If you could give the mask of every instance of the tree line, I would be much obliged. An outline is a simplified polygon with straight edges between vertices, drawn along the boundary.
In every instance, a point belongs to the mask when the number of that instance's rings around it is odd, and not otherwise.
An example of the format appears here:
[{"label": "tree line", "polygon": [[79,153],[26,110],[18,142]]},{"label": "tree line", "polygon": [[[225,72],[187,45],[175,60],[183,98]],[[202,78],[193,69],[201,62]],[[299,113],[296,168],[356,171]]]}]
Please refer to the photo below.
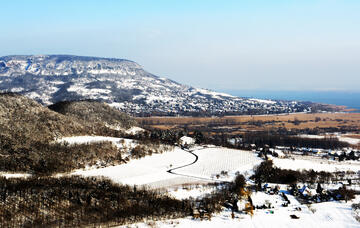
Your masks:
[{"label": "tree line", "polygon": [[307,183],[311,184],[318,183],[335,183],[339,181],[343,181],[347,179],[345,176],[348,175],[354,175],[354,172],[349,172],[347,173],[339,171],[337,172],[330,172],[320,171],[320,172],[312,170],[304,170],[300,171],[296,170],[282,169],[274,166],[272,160],[267,160],[262,162],[259,166],[255,167],[254,174],[251,178],[254,180],[258,187],[261,187],[262,184],[267,182],[271,183],[286,184]]},{"label": "tree line", "polygon": [[135,186],[119,185],[103,178],[85,178],[76,176],[55,178],[49,177],[40,177],[24,179],[12,179],[0,178],[0,226],[5,227],[73,227],[96,226],[113,226],[141,222],[147,219],[153,220],[178,218],[191,215],[194,208],[200,208],[210,214],[221,211],[224,205],[231,203],[235,207],[238,197],[241,197],[245,184],[245,179],[242,175],[238,175],[233,182],[222,183],[214,192],[201,198],[178,200],[153,190],[149,190]]},{"label": "tree line", "polygon": [[[339,141],[337,137],[321,138],[306,138],[300,137],[293,135],[287,135],[281,134],[274,132],[248,132],[240,134],[211,134],[207,132],[195,131],[188,135],[190,135],[195,138],[197,143],[204,144],[213,144],[218,146],[222,146],[242,149],[246,149],[249,144],[255,144],[258,148],[268,146],[272,148],[276,146],[283,146],[295,148],[296,147],[318,148],[327,149],[338,149],[351,146],[346,142]],[[234,138],[242,139],[235,144],[229,142],[229,141]]]},{"label": "tree line", "polygon": [[264,132],[246,132],[242,137],[243,143],[256,144],[256,146],[263,147],[267,145],[271,147],[277,146],[296,147],[318,148],[327,149],[337,149],[347,147],[349,147],[349,143],[340,141],[336,137],[322,138],[306,138],[288,135],[271,134]]},{"label": "tree line", "polygon": [[118,225],[139,222],[147,218],[153,220],[163,218],[174,218],[183,217],[190,214],[191,210],[191,202],[186,200],[180,201],[158,193],[154,191],[146,190],[141,188],[119,185],[113,183],[108,180],[102,179],[74,177],[51,178],[48,177],[44,178],[16,179],[10,179],[0,178],[0,223],[2,227],[70,227],[110,225]]}]

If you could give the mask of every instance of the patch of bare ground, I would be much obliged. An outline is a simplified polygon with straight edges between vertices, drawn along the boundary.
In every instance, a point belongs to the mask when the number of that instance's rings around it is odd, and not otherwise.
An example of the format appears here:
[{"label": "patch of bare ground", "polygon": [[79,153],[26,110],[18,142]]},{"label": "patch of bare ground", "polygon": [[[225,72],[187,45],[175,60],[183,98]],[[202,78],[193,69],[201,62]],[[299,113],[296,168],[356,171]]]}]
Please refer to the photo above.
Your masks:
[{"label": "patch of bare ground", "polygon": [[351,135],[346,135],[346,137],[355,138],[356,139],[360,139],[360,134],[353,134]]}]

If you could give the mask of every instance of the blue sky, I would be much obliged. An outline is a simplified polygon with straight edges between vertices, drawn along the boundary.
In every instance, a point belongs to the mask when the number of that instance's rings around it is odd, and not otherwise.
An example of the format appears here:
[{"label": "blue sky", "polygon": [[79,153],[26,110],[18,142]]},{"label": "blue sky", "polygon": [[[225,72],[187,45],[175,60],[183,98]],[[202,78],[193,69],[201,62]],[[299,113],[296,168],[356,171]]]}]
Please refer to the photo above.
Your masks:
[{"label": "blue sky", "polygon": [[257,0],[247,1],[183,0],[173,1],[107,0],[47,1],[37,0],[27,1],[14,0],[0,2],[0,29],[0,55],[25,54],[68,54],[123,58],[134,60],[143,66],[149,72],[190,85],[224,91],[231,90],[334,90],[360,91],[360,0],[343,0],[311,1],[307,0],[291,1],[263,1]]}]

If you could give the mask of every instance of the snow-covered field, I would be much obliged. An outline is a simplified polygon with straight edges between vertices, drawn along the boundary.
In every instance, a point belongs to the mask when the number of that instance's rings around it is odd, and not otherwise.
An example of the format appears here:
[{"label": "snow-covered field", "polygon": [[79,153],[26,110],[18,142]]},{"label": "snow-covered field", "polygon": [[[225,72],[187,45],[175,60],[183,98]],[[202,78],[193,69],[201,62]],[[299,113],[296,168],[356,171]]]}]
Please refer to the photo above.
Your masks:
[{"label": "snow-covered field", "polygon": [[119,138],[114,137],[98,136],[74,136],[72,137],[65,137],[58,140],[57,141],[57,142],[64,143],[69,143],[70,145],[75,144],[95,143],[98,142],[110,142],[114,143],[117,147],[122,148],[125,146],[127,147],[131,147],[137,144],[131,139]]},{"label": "snow-covered field", "polygon": [[315,171],[325,171],[329,172],[342,171],[353,171],[355,172],[360,171],[360,162],[356,161],[341,161],[343,162],[334,161],[313,157],[309,158],[304,156],[294,156],[294,159],[286,158],[272,158],[273,162],[275,166],[283,169],[300,170],[308,170],[312,169]]},{"label": "snow-covered field", "polygon": [[353,145],[359,145],[360,143],[360,139],[356,138],[346,137],[346,135],[344,136],[340,136],[339,139],[341,141],[346,142]]},{"label": "snow-covered field", "polygon": [[[214,147],[210,148],[200,148],[192,152],[198,156],[198,161],[192,165],[180,169],[174,170],[175,173],[203,178],[215,180],[221,180],[228,181],[233,179],[236,172],[243,173],[247,171],[251,171],[255,165],[260,163],[261,161],[253,152],[241,150],[232,149],[220,147]],[[223,170],[229,174],[227,175],[220,175]]]},{"label": "snow-covered field", "polygon": [[26,178],[31,177],[31,174],[21,173],[14,173],[4,172],[0,172],[0,177],[11,178]]},{"label": "snow-covered field", "polygon": [[177,199],[186,199],[191,197],[194,198],[203,197],[204,195],[212,193],[215,189],[214,187],[196,186],[194,187],[191,186],[187,187],[181,187],[174,190],[168,192],[167,194]]},{"label": "snow-covered field", "polygon": [[360,139],[356,138],[348,137],[349,136],[345,134],[333,135],[311,135],[303,134],[298,136],[301,136],[299,137],[308,138],[319,139],[323,139],[327,137],[336,137],[340,141],[346,142],[353,145],[357,145],[360,144]]},{"label": "snow-covered field", "polygon": [[185,165],[194,161],[194,156],[189,153],[178,148],[176,148],[172,151],[166,152],[162,154],[155,154],[136,160],[132,160],[126,164],[119,165],[96,169],[80,170],[73,172],[74,175],[91,176],[104,176],[118,183],[133,185],[147,185],[150,187],[158,186],[162,181],[164,185],[171,184],[179,184],[194,181],[194,179],[179,177],[166,171],[173,167]]},{"label": "snow-covered field", "polygon": [[94,143],[99,142],[109,142],[113,143],[116,147],[120,149],[125,149],[121,152],[126,155],[130,155],[130,149],[131,149],[137,146],[138,144],[135,140],[123,138],[110,137],[102,136],[74,136],[72,137],[65,137],[58,140],[57,141],[57,142],[64,143],[68,143],[69,145],[78,144]]},{"label": "snow-covered field", "polygon": [[[198,160],[194,164],[190,164],[196,160],[196,156],[177,147],[172,151],[167,152],[160,154],[156,154],[142,158],[138,160],[132,160],[126,164],[96,169],[78,170],[72,173],[73,175],[92,176],[103,176],[109,178],[117,183],[133,185],[145,185],[151,188],[161,188],[175,186],[192,183],[206,183],[221,180],[231,180],[234,176],[236,171],[243,172],[252,169],[254,165],[260,163],[261,160],[252,152],[223,148],[219,147],[207,148],[200,147],[192,153],[198,156]],[[216,175],[221,173],[221,171],[227,171],[229,175],[220,175],[218,179]],[[167,171],[171,169],[174,169],[172,174]],[[184,166],[183,168],[175,169],[175,168]]]}]

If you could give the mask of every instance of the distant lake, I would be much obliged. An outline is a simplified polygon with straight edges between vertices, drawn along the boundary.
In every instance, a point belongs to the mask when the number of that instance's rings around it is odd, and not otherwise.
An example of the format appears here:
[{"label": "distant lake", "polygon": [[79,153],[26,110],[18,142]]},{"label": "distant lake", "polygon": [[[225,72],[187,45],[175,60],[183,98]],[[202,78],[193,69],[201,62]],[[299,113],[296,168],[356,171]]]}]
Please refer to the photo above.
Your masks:
[{"label": "distant lake", "polygon": [[267,99],[280,100],[287,100],[308,101],[320,103],[332,104],[337,105],[344,105],[350,108],[359,109],[355,112],[360,112],[360,92],[348,92],[330,91],[332,92],[326,91],[317,92],[311,91],[251,91],[234,91],[228,90],[223,92],[225,92],[235,96],[253,98]]}]

